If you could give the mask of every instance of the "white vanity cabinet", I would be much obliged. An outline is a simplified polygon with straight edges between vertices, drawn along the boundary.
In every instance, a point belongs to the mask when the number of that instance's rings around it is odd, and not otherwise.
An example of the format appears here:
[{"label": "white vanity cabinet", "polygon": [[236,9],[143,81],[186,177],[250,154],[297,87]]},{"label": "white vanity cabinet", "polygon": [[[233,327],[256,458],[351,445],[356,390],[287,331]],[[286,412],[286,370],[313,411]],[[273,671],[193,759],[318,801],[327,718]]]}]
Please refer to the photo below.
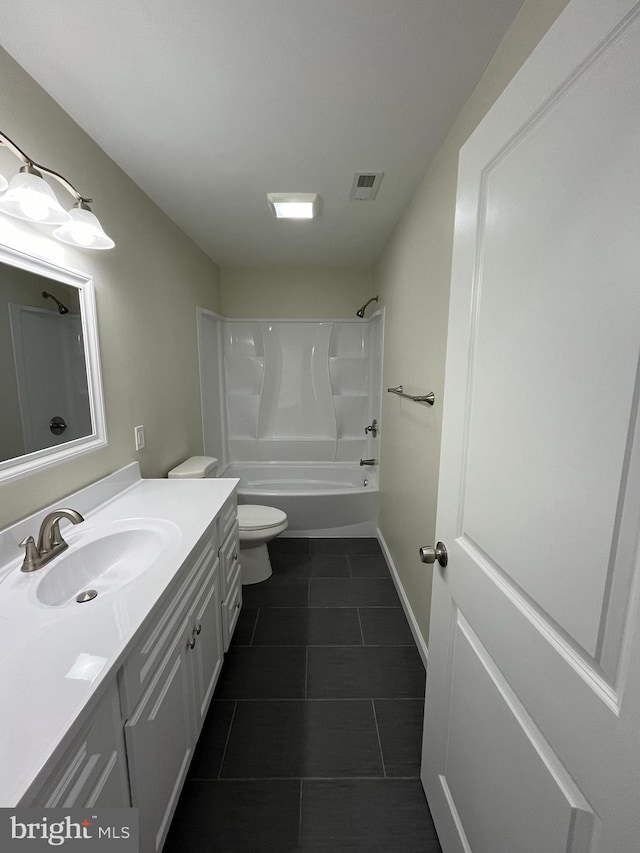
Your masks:
[{"label": "white vanity cabinet", "polygon": [[87,722],[64,753],[34,799],[24,799],[20,805],[45,808],[60,807],[69,808],[76,807],[91,808],[98,807],[111,808],[130,807],[130,801],[126,761],[117,685],[114,679],[110,686]]},{"label": "white vanity cabinet", "polygon": [[220,576],[216,543],[217,535],[214,531],[200,553],[181,570],[178,587],[123,667],[120,677],[122,704],[132,805],[140,810],[140,853],[154,853],[162,847],[215,686],[222,665],[223,655],[219,588]]},{"label": "white vanity cabinet", "polygon": [[[0,803],[28,807],[138,808],[141,853],[158,853],[163,846],[202,726],[214,693],[241,604],[241,586],[235,481],[216,480],[172,483],[140,479],[137,465],[87,489],[91,500],[82,492],[68,498],[69,505],[94,506],[92,525],[109,532],[120,519],[139,519],[141,529],[166,518],[166,529],[179,531],[175,537],[168,536],[153,565],[92,608],[71,610],[69,619],[44,620],[40,629],[48,640],[35,654],[30,645],[20,644],[0,619],[0,639],[20,657],[18,662],[5,655],[0,684],[13,685],[17,696],[31,696],[34,682],[54,698],[49,716],[29,704],[1,703],[0,708],[4,774],[0,772]],[[1,565],[11,562],[16,541],[37,527],[39,515],[20,523],[0,545],[9,556]],[[102,661],[101,680],[96,681],[84,658],[91,664]],[[84,654],[87,638],[96,638],[95,655]],[[109,488],[115,493],[102,505]],[[37,620],[41,612],[34,608],[33,619]]]},{"label": "white vanity cabinet", "polygon": [[220,567],[222,582],[221,598],[224,651],[228,650],[242,604],[241,565],[240,561],[239,532],[239,527],[237,519],[237,502],[234,494],[225,504],[219,518],[219,536],[222,544],[219,550]]}]

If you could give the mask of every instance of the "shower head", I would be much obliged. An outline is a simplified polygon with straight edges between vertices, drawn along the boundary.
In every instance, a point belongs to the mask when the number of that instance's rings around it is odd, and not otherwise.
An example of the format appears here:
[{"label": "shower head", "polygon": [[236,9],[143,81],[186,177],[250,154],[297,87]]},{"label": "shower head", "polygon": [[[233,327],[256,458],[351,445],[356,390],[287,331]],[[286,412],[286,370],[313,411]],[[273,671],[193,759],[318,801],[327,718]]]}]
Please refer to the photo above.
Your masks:
[{"label": "shower head", "polygon": [[54,300],[57,304],[59,313],[62,315],[69,313],[69,309],[53,295],[45,291],[42,291],[43,298],[50,298]]},{"label": "shower head", "polygon": [[367,301],[361,308],[356,311],[356,316],[360,318],[364,318],[365,310],[370,303],[374,301],[378,303],[378,297],[377,295]]}]

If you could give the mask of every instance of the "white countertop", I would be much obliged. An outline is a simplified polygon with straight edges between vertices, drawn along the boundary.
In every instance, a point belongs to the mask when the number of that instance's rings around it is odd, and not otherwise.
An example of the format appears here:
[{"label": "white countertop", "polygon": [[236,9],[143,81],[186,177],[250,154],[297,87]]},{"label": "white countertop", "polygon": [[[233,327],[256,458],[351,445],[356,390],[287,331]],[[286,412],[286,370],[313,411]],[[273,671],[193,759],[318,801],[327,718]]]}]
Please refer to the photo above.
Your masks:
[{"label": "white countertop", "polygon": [[[0,767],[0,807],[15,807],[33,785],[46,762],[66,748],[78,725],[85,721],[122,663],[147,617],[229,496],[237,489],[238,479],[166,480],[140,480],[137,465],[127,467],[124,481],[114,476],[60,501],[0,534]],[[123,520],[168,520],[177,526],[177,534],[151,568],[103,599],[76,606],[36,608],[33,613],[11,608],[10,583],[3,592],[3,580],[21,569],[21,550],[16,550],[16,561],[2,565],[26,530],[36,537],[40,520],[51,509],[65,506],[80,510],[86,521],[76,526],[61,524],[63,534],[70,544],[90,528]],[[92,506],[92,501],[106,497],[107,502]]]}]

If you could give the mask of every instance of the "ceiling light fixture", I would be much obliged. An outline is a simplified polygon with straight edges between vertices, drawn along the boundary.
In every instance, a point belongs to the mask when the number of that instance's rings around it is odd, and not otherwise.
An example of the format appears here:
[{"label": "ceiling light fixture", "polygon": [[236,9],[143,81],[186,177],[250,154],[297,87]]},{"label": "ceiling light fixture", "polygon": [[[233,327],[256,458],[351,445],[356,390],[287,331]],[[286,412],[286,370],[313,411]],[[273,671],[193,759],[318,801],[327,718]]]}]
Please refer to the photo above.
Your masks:
[{"label": "ceiling light fixture", "polygon": [[318,195],[314,193],[267,193],[267,199],[268,203],[274,215],[278,218],[305,219],[311,219],[317,214],[318,206]]},{"label": "ceiling light fixture", "polygon": [[[18,172],[8,184],[5,178],[0,175],[0,192],[6,191],[0,198],[0,212],[18,218],[40,224],[59,225],[52,235],[58,240],[81,248],[108,249],[115,245],[113,240],[106,235],[99,222],[88,206],[92,199],[84,198],[63,176],[33,161],[8,137],[0,131],[0,143],[13,153],[23,164]],[[71,194],[75,201],[73,208],[68,212],[61,206],[52,189],[43,177],[43,173],[58,182]]]}]

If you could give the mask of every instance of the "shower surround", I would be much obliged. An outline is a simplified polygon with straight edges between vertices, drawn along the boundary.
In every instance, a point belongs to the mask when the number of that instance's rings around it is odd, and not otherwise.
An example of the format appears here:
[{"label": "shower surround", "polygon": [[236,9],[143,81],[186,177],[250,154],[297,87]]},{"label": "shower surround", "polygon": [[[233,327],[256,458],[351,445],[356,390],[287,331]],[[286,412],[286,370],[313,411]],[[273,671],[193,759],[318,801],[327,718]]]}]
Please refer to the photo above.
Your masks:
[{"label": "shower surround", "polygon": [[223,351],[229,461],[358,461],[368,450],[365,428],[380,412],[381,356],[381,314],[376,319],[365,321],[225,321]]},{"label": "shower surround", "polygon": [[221,458],[220,474],[241,477],[240,502],[277,506],[289,514],[288,536],[372,536],[376,529],[378,488],[377,469],[358,466],[362,457],[378,459],[379,438],[364,430],[375,418],[380,420],[382,375],[383,311],[379,311],[366,320],[228,320],[204,311],[199,313],[199,338],[205,453]]}]

